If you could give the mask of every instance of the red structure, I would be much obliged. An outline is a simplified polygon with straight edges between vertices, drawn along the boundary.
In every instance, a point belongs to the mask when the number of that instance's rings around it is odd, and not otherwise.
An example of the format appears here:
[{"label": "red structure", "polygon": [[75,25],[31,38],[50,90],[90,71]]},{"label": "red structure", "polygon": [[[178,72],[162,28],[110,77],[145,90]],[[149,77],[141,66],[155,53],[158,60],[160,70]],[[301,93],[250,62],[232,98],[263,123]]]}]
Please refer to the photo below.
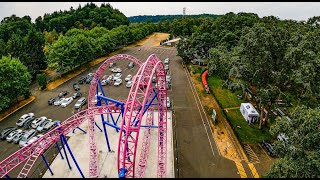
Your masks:
[{"label": "red structure", "polygon": [[206,70],[202,73],[201,77],[203,86],[204,86],[205,90],[207,93],[208,94],[210,94],[210,91],[206,78],[207,80],[208,70]]},{"label": "red structure", "polygon": [[[118,147],[118,173],[126,177],[144,177],[149,152],[151,129],[154,118],[154,110],[156,109],[158,113],[158,148],[157,177],[166,177],[167,141],[167,111],[166,102],[167,98],[166,81],[166,75],[163,62],[157,56],[153,54],[148,57],[147,61],[143,63],[135,57],[125,54],[118,54],[107,59],[98,69],[95,74],[90,86],[88,98],[88,109],[79,112],[64,121],[55,128],[45,134],[40,138],[24,147],[5,159],[0,164],[0,177],[8,176],[9,172],[19,165],[25,162],[24,166],[17,177],[26,177],[37,159],[47,149],[63,138],[74,161],[74,157],[64,137],[82,124],[86,120],[88,120],[89,126],[89,146],[90,150],[89,173],[90,178],[98,177],[98,153],[95,135],[95,116],[105,114],[122,113],[123,116],[121,124],[121,128],[115,125],[111,125],[116,128],[120,129]],[[135,63],[139,68],[134,80],[127,99],[125,102],[118,101],[118,105],[114,100],[106,105],[100,106],[96,106],[92,101],[98,90],[98,86],[101,85],[99,80],[104,70],[108,67],[110,63],[119,60],[128,60]],[[142,149],[139,157],[138,166],[135,166],[139,134],[141,126],[142,118],[145,113],[147,113],[146,124],[147,128],[142,139]],[[152,78],[155,74],[158,89],[153,88]],[[83,178],[84,177],[77,163],[75,163]],[[125,104],[124,109],[119,106],[119,103]],[[156,106],[151,102],[157,100]]]}]

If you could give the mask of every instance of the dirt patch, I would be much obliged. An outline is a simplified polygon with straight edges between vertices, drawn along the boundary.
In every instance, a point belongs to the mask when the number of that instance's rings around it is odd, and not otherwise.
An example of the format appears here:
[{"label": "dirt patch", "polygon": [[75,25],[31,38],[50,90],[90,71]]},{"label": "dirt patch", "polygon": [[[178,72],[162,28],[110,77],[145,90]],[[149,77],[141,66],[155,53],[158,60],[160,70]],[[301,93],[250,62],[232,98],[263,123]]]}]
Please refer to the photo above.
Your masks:
[{"label": "dirt patch", "polygon": [[17,104],[11,107],[2,113],[0,115],[0,121],[1,121],[10,115],[26,105],[30,103],[34,100],[35,100],[36,97],[34,96],[30,96],[29,98],[18,102]]},{"label": "dirt patch", "polygon": [[43,70],[42,72],[46,74],[47,75],[52,75],[56,73],[56,70]]},{"label": "dirt patch", "polygon": [[44,90],[50,90],[54,89],[64,83],[76,76],[85,71],[86,69],[86,67],[84,67],[72,73],[68,74],[63,77],[59,78],[58,79],[53,81],[49,83],[48,84],[46,89]]}]

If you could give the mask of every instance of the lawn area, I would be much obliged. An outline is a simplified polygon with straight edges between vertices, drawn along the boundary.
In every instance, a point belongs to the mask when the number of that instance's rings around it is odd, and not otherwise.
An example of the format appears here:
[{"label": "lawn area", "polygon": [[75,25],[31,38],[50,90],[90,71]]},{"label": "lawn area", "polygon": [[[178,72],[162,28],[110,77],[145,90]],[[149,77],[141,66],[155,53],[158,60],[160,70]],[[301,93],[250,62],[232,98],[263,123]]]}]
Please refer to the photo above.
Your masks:
[{"label": "lawn area", "polygon": [[[263,128],[261,131],[259,128],[259,122],[252,125],[248,125],[248,124],[244,119],[239,109],[234,109],[232,110],[228,110],[228,112],[225,112],[227,120],[229,121],[234,130],[237,137],[242,144],[256,144],[264,140],[271,140],[272,138],[269,132],[269,128]],[[210,88],[215,98],[220,105],[222,109],[227,108],[235,107],[239,107],[243,100],[239,100],[236,95],[242,92],[233,92],[228,89],[222,87],[223,80],[216,76],[209,76],[207,80]],[[270,127],[270,124],[267,125]],[[236,127],[240,126],[241,128]]]},{"label": "lawn area", "polygon": [[216,99],[220,105],[222,109],[226,108],[237,107],[243,102],[243,100],[239,100],[236,95],[236,93],[233,93],[229,90],[225,88],[222,88],[222,81],[219,77],[215,76],[209,76],[207,80],[210,88],[213,92]]},{"label": "lawn area", "polygon": [[[231,124],[234,129],[236,135],[241,143],[246,144],[256,144],[262,141],[263,140],[270,140],[273,138],[272,137],[268,131],[268,127],[261,130],[259,128],[259,124],[257,123],[249,125],[248,124],[244,119],[239,109],[234,109],[227,112],[226,111],[227,118],[228,120]],[[238,126],[242,127],[240,128],[236,127]]]}]

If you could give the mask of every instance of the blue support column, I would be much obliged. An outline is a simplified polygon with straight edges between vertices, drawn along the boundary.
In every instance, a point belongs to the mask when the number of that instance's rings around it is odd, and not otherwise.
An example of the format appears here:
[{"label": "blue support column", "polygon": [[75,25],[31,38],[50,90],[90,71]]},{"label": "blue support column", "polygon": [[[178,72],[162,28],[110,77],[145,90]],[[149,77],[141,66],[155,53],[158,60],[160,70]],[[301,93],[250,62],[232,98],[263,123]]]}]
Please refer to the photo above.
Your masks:
[{"label": "blue support column", "polygon": [[121,168],[119,174],[118,173],[119,178],[125,178],[125,174],[127,170],[125,168]]},{"label": "blue support column", "polygon": [[[70,171],[72,168],[68,159],[68,158],[64,145],[62,136],[64,135],[62,133],[61,135],[61,130],[62,129],[58,128],[58,131],[60,135],[60,139],[63,150],[66,157],[66,158]],[[59,126],[59,122],[60,121],[56,122],[56,126]]]},{"label": "blue support column", "polygon": [[[81,130],[85,135],[86,133],[86,131],[85,131],[79,127],[77,127],[77,129]],[[74,133],[76,129],[76,127],[73,131],[73,133]]]},{"label": "blue support column", "polygon": [[69,152],[73,160],[76,165],[76,166],[82,177],[83,178],[85,178],[75,158],[76,157],[74,157],[72,152],[68,144],[66,139],[65,139],[64,135],[61,135],[63,140],[64,141]]},{"label": "blue support column", "polygon": [[[157,93],[155,93],[154,97],[152,99],[149,103],[150,104],[146,104],[144,111],[142,116],[145,114],[148,109],[152,104],[152,103],[157,96]],[[139,121],[136,121],[134,126],[138,126],[137,125]],[[135,121],[136,117],[135,118],[133,122]]]},{"label": "blue support column", "polygon": [[57,142],[55,143],[56,145],[57,150],[58,148],[59,154],[60,154],[62,159],[64,159],[64,158],[61,152]]},{"label": "blue support column", "polygon": [[50,172],[52,176],[54,175],[46,159],[42,153],[41,156],[46,165]]},{"label": "blue support column", "polygon": [[63,149],[64,153],[66,157],[66,158],[70,171],[72,168],[68,159],[68,158],[64,145],[62,137],[62,135],[60,135],[60,139]]},{"label": "blue support column", "polygon": [[6,176],[5,174],[6,178],[10,178],[10,176],[6,174]]},{"label": "blue support column", "polygon": [[158,126],[150,126],[140,125],[141,128],[158,128]]},{"label": "blue support column", "polygon": [[102,129],[98,126],[96,122],[95,123],[96,126],[102,133]]},{"label": "blue support column", "polygon": [[105,121],[103,121],[103,124],[106,124],[118,130],[122,129],[121,128],[112,124],[109,123]]}]

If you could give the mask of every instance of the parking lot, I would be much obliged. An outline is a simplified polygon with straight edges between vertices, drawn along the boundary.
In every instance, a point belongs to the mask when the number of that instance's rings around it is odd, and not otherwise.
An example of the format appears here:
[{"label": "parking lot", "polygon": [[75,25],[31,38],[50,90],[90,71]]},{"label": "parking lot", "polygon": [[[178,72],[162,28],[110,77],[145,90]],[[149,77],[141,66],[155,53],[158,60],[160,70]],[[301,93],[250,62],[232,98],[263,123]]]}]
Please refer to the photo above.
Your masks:
[{"label": "parking lot", "polygon": [[[175,146],[176,155],[175,159],[179,162],[175,165],[179,171],[175,177],[239,177],[235,164],[231,161],[219,156],[217,149],[214,143],[209,124],[205,124],[202,118],[203,114],[197,106],[195,97],[192,91],[185,72],[181,64],[181,58],[176,55],[176,48],[153,47],[150,42],[142,46],[137,46],[125,50],[120,53],[132,55],[144,62],[152,54],[156,54],[163,62],[165,58],[170,58],[170,62],[168,74],[172,77],[172,85],[168,92],[174,112],[174,116],[175,126],[174,130],[176,134],[174,138],[176,139],[177,150]],[[68,98],[74,93],[73,84],[78,82],[81,77],[85,76],[89,73],[94,73],[101,64],[101,63],[93,67],[89,68],[82,73],[54,89],[50,91],[45,91],[39,92],[35,100],[0,122],[0,127],[3,128],[11,126],[15,127],[15,124],[22,115],[30,112],[34,113],[36,117],[45,116],[54,120],[63,121],[72,115],[74,105],[79,98],[75,100],[65,108],[58,106],[48,105],[48,100],[57,96],[62,91],[69,91]],[[135,75],[138,69],[138,65],[129,70],[127,66],[129,62],[119,60],[116,67],[122,68],[122,84],[117,87],[110,85],[103,86],[104,91],[106,96],[118,100],[126,100],[130,89],[126,87],[126,83],[124,79],[128,74]],[[18,145],[4,141],[0,141],[0,160],[4,159],[19,149]],[[80,91],[84,97],[88,98],[88,92],[90,84],[80,84]],[[102,75],[108,75],[113,74],[108,67]],[[15,173],[12,173],[13,178]]]}]

